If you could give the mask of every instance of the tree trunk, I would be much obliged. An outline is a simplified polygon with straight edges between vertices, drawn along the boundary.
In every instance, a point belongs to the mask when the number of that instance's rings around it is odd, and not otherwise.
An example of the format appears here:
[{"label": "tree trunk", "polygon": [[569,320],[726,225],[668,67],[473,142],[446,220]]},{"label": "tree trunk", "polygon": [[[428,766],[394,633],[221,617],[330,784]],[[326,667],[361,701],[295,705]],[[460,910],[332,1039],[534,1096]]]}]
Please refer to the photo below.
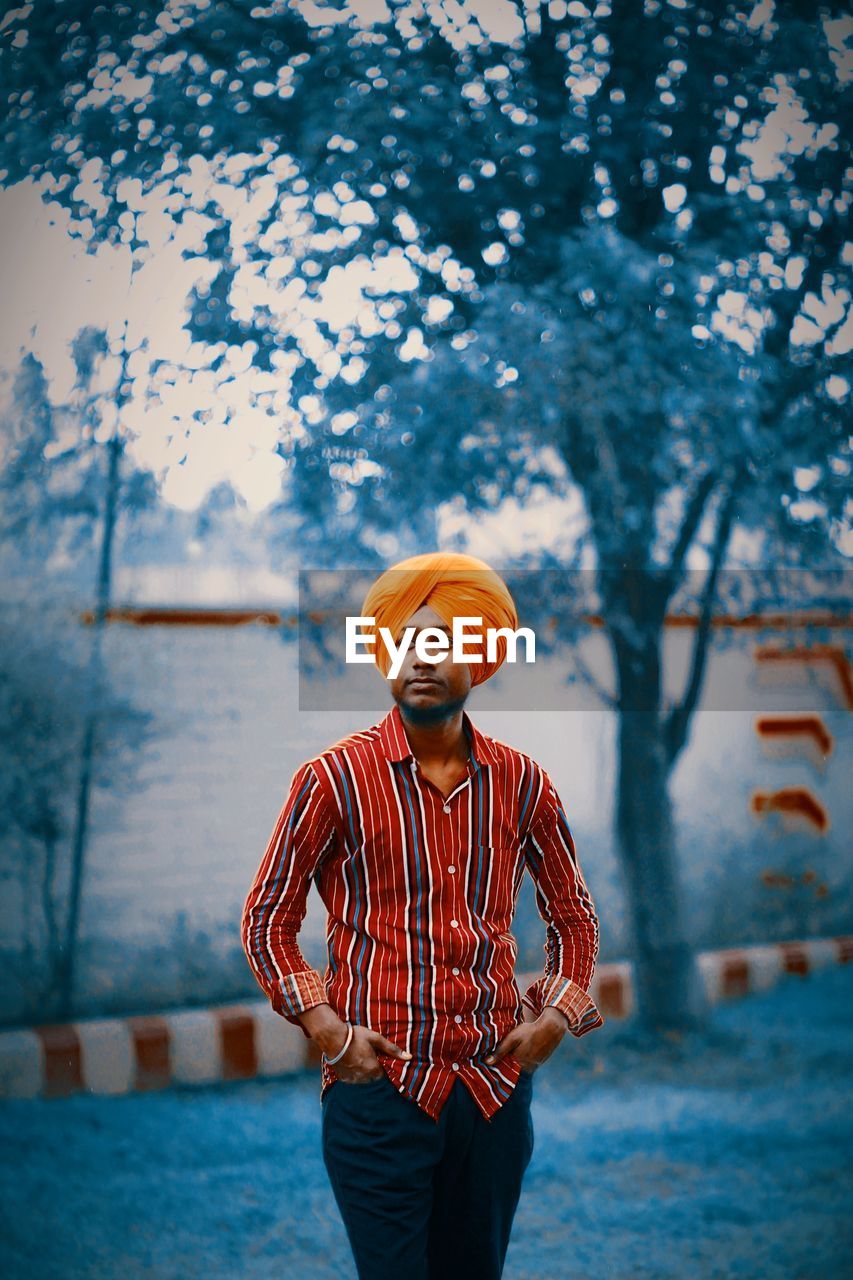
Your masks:
[{"label": "tree trunk", "polygon": [[706,1022],[707,1000],[687,937],[679,883],[677,845],[669,793],[669,767],[661,711],[660,629],[653,635],[645,633],[639,642],[611,633],[619,681],[618,781],[617,785],[616,832],[624,872],[632,934],[636,1011],[640,1024],[651,1033],[677,1032],[700,1028]]},{"label": "tree trunk", "polygon": [[48,979],[43,1001],[44,1010],[52,1015],[53,1011],[52,1006],[58,999],[59,985],[58,979],[62,964],[62,940],[60,928],[55,909],[55,888],[57,853],[57,837],[52,833],[48,833],[43,837],[44,857],[42,884],[42,907],[44,922],[45,956]]},{"label": "tree trunk", "polygon": [[[67,1020],[72,1015],[82,888],[89,824],[89,813],[103,675],[103,647],[112,587],[112,556],[120,480],[120,463],[123,450],[119,416],[109,447],[104,518],[92,640],[86,677],[86,714],[83,737],[74,834],[66,936],[57,969],[58,1008],[60,1017]],[[123,375],[126,368],[127,354],[125,350]],[[119,415],[123,400],[119,397]]]}]

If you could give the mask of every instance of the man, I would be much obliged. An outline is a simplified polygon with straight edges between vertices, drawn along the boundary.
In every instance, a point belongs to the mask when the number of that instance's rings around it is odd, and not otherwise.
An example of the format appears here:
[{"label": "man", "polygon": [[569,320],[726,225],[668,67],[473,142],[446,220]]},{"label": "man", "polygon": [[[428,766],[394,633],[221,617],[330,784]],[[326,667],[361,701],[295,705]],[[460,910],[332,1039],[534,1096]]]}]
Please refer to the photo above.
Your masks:
[{"label": "man", "polygon": [[[507,642],[501,637],[491,662],[458,662],[448,652],[436,663],[422,659],[412,642],[390,689],[395,705],[379,723],[344,738],[298,768],[243,910],[242,939],[252,970],[278,1012],[316,1042],[323,1053],[321,1093],[323,1159],[362,1280],[499,1280],[523,1179],[535,1142],[530,1112],[533,1072],[553,1053],[568,1030],[578,1037],[604,1023],[588,991],[598,952],[598,920],[578,861],[563,806],[546,771],[530,757],[478,731],[463,708],[470,690],[503,665]],[[432,553],[407,559],[381,575],[366,597],[361,613],[399,642],[407,627],[452,631],[454,617],[482,617],[483,628],[518,627],[515,605],[503,581],[480,559],[459,554]],[[534,879],[537,907],[546,924],[545,973],[521,997],[513,976],[517,947],[510,928],[525,867]],[[329,966],[324,977],[307,965],[296,943],[312,881],[328,910]],[[384,676],[392,667],[386,647],[378,642],[374,654]],[[466,652],[476,650],[467,624]]]}]

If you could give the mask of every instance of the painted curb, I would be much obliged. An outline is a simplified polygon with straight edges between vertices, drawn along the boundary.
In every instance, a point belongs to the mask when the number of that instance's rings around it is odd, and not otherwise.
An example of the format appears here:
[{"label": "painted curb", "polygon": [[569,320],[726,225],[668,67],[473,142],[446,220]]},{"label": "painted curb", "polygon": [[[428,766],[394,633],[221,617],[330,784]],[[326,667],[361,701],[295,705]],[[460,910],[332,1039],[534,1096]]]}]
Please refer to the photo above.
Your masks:
[{"label": "painted curb", "polygon": [[[57,1098],[80,1092],[102,1095],[117,1095],[162,1089],[174,1085],[199,1085],[257,1078],[269,1078],[320,1067],[319,1050],[299,1029],[278,1016],[266,1000],[254,1000],[203,1009],[46,1025],[0,1033],[0,1098]],[[805,975],[853,959],[853,935],[702,952],[697,955],[698,968],[711,1004],[767,990],[788,974]],[[598,966],[590,991],[605,1019],[630,1017],[634,1007],[632,964],[626,961]],[[516,975],[521,991],[539,974]]]}]

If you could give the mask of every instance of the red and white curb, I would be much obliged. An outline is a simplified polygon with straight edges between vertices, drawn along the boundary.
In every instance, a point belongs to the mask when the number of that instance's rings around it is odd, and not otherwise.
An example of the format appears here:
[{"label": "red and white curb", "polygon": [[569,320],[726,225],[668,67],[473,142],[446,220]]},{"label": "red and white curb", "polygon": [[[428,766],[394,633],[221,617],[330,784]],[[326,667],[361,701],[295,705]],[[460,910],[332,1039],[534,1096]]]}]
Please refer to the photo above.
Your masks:
[{"label": "red and white curb", "polygon": [[[275,1013],[267,1000],[255,1000],[205,1009],[48,1025],[0,1033],[0,1098],[60,1097],[79,1092],[114,1095],[165,1088],[173,1084],[199,1085],[274,1076],[320,1067],[319,1050],[300,1030]],[[804,975],[853,959],[853,935],[703,952],[698,953],[698,964],[711,1004],[769,989],[786,974]],[[592,981],[591,994],[605,1018],[625,1018],[633,1013],[634,1001],[631,962],[601,964]],[[539,974],[516,975],[521,991]]]}]

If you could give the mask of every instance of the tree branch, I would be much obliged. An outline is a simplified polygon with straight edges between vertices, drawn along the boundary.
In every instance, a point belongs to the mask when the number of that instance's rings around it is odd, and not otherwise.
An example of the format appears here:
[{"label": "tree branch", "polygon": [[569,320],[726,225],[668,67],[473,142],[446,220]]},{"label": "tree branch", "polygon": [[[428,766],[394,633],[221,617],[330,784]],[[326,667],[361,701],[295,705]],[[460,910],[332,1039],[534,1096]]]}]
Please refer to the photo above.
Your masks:
[{"label": "tree branch", "polygon": [[728,544],[738,495],[743,475],[742,471],[733,481],[723,501],[713,546],[711,563],[702,602],[693,649],[690,674],[682,700],[671,708],[664,725],[664,739],[668,762],[671,767],[686,742],[688,728],[700,694],[706,663],[712,616],[721,564]]},{"label": "tree branch", "polygon": [[712,470],[708,470],[700,480],[688,505],[672,554],[670,571],[668,575],[673,589],[680,576],[683,563],[689,548],[697,532],[708,499],[717,481],[717,474]]},{"label": "tree branch", "polygon": [[595,694],[604,705],[610,709],[616,710],[619,705],[618,698],[607,690],[590,670],[585,661],[580,657],[579,644],[575,643],[572,655],[575,666],[579,672],[583,681]]},{"label": "tree branch", "polygon": [[620,527],[624,528],[627,503],[623,481],[615,448],[603,424],[594,411],[590,416],[590,427],[595,439],[596,452],[611,500],[611,509],[616,522]]}]

